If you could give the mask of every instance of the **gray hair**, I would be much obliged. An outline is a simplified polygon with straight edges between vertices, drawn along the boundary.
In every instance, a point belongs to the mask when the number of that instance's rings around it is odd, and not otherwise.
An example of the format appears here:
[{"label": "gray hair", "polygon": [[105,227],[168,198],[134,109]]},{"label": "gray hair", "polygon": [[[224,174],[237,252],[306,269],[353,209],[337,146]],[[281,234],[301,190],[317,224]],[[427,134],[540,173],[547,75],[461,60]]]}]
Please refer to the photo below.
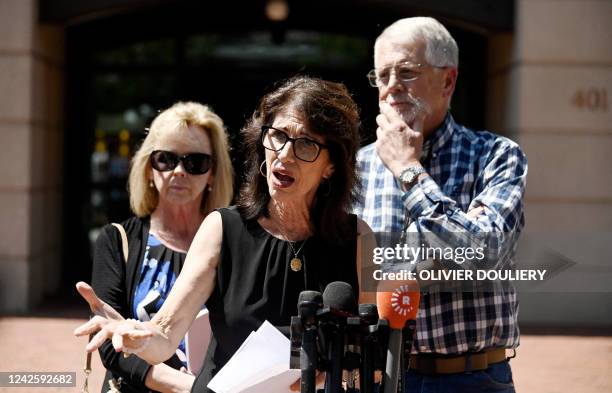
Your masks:
[{"label": "gray hair", "polygon": [[382,40],[393,39],[405,42],[410,42],[420,39],[424,40],[426,47],[425,59],[430,65],[440,67],[458,67],[458,47],[456,42],[445,27],[435,19],[430,17],[412,17],[398,20],[386,28],[378,37],[375,44],[375,53],[378,43]]}]

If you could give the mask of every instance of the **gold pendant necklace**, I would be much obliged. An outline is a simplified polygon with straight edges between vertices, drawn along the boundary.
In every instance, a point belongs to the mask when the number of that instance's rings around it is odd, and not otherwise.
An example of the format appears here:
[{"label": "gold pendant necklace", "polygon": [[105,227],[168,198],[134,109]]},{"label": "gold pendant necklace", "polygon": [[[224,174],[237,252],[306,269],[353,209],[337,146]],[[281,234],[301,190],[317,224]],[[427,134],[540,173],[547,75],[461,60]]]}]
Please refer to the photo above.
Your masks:
[{"label": "gold pendant necklace", "polygon": [[290,262],[290,266],[291,268],[294,272],[298,272],[302,269],[302,265],[303,265],[302,261],[299,257],[299,254],[303,248],[306,243],[308,239],[306,239],[302,244],[298,250],[296,252],[293,246],[293,242],[286,240],[288,241],[292,251],[294,255]]},{"label": "gold pendant necklace", "polygon": [[279,230],[289,244],[292,252],[294,256],[290,261],[290,267],[292,271],[297,272],[301,271],[303,265],[302,261],[299,257],[299,254],[308,240],[308,238],[305,240],[303,242],[299,249],[296,252],[292,241],[288,240],[288,236],[279,229]]},{"label": "gold pendant necklace", "polygon": [[295,272],[296,272],[300,271],[302,267],[302,263],[301,259],[295,257],[291,259],[290,264],[291,269]]}]

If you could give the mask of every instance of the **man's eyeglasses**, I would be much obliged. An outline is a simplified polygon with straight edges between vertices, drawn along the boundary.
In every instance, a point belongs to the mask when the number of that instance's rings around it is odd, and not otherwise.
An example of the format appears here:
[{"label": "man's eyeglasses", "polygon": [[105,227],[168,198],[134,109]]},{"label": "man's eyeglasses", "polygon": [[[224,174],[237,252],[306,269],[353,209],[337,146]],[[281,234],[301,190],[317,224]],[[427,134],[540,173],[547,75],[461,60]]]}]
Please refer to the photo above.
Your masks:
[{"label": "man's eyeglasses", "polygon": [[154,150],[150,156],[150,162],[153,168],[161,172],[174,170],[178,166],[179,162],[182,162],[184,170],[188,173],[194,175],[202,175],[209,171],[212,166],[213,161],[211,155],[204,153],[191,153],[180,156],[176,153],[170,151],[160,150]]},{"label": "man's eyeglasses", "polygon": [[268,126],[262,126],[261,141],[263,145],[266,149],[278,152],[284,148],[285,144],[289,141],[291,141],[294,155],[300,160],[308,162],[314,162],[319,156],[321,149],[329,148],[325,145],[305,137],[295,138],[289,137],[287,133],[281,130]]},{"label": "man's eyeglasses", "polygon": [[419,69],[425,66],[424,64],[418,64],[407,62],[400,63],[393,66],[380,69],[373,69],[366,75],[371,86],[376,87],[387,86],[389,82],[392,72],[395,72],[396,79],[397,79],[405,83],[415,81],[420,75]]}]

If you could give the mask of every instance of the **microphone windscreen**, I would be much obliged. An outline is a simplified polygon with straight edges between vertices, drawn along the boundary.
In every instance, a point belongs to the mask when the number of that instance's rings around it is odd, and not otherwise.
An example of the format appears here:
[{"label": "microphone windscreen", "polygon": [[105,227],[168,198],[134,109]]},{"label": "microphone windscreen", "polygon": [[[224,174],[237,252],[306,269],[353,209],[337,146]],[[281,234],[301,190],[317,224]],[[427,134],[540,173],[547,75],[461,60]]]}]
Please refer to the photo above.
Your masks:
[{"label": "microphone windscreen", "polygon": [[398,286],[391,292],[377,292],[377,306],[380,319],[385,319],[389,322],[389,326],[393,329],[403,329],[407,320],[415,320],[417,316],[420,298],[420,294],[417,281],[410,281]]},{"label": "microphone windscreen", "polygon": [[368,304],[359,304],[358,309],[359,317],[366,321],[371,323],[375,322],[378,318],[378,312],[377,307],[375,304],[371,304],[367,303]]},{"label": "microphone windscreen", "polygon": [[345,312],[356,313],[357,309],[357,304],[352,286],[346,282],[336,281],[327,285],[323,293],[323,303],[324,307],[330,307]]},{"label": "microphone windscreen", "polygon": [[317,310],[319,310],[322,306],[322,296],[320,292],[316,291],[310,291],[306,290],[308,291],[303,291],[299,294],[297,307],[298,311],[298,315],[300,318],[307,319],[312,323],[311,318],[315,318]]},{"label": "microphone windscreen", "polygon": [[307,303],[322,304],[322,296],[320,292],[316,291],[313,291],[308,290],[300,292],[298,299],[298,304]]}]

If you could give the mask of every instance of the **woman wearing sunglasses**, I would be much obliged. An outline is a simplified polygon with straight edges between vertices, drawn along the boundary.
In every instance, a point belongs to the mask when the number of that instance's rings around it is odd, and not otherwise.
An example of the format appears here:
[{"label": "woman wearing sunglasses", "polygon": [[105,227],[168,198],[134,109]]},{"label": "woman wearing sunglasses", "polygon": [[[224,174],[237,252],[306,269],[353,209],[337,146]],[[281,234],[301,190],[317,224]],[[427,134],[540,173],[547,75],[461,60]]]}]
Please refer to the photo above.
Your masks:
[{"label": "woman wearing sunglasses", "polygon": [[[128,259],[126,264],[122,252],[123,241],[117,228],[108,224],[102,230],[95,246],[92,285],[98,296],[123,317],[147,322],[157,313],[167,297],[183,265],[186,254],[202,221],[213,209],[229,205],[233,192],[233,174],[229,156],[227,139],[222,120],[206,106],[192,102],[176,104],[158,115],[152,123],[148,134],[133,158],[129,178],[130,203],[135,216],[122,223],[127,235]],[[194,376],[178,371],[185,365],[185,348],[182,340],[172,357],[164,363],[152,366],[137,357],[125,358],[107,341],[100,349],[101,360],[108,370],[102,392],[110,390],[109,384],[120,384],[120,392],[190,391]]]},{"label": "woman wearing sunglasses", "polygon": [[[171,355],[195,317],[201,304],[206,302],[214,335],[203,370],[196,379],[192,392],[208,392],[207,383],[225,364],[248,336],[267,320],[287,333],[291,315],[296,315],[298,296],[302,290],[323,291],[331,281],[344,281],[350,283],[357,297],[360,289],[357,266],[360,235],[370,231],[367,225],[349,213],[354,196],[356,153],[359,143],[359,111],[343,85],[307,77],[295,77],[262,98],[259,106],[242,131],[247,170],[243,187],[236,207],[219,209],[205,219],[190,248],[183,271],[163,307],[150,322],[125,321],[111,316],[103,307],[96,318],[76,329],[76,336],[98,332],[87,347],[90,352],[111,336],[117,351],[133,353],[156,365]],[[96,304],[95,295],[85,283],[78,283],[77,289],[90,303]],[[371,296],[360,300],[374,302]],[[299,383],[292,388],[299,390]]]}]

